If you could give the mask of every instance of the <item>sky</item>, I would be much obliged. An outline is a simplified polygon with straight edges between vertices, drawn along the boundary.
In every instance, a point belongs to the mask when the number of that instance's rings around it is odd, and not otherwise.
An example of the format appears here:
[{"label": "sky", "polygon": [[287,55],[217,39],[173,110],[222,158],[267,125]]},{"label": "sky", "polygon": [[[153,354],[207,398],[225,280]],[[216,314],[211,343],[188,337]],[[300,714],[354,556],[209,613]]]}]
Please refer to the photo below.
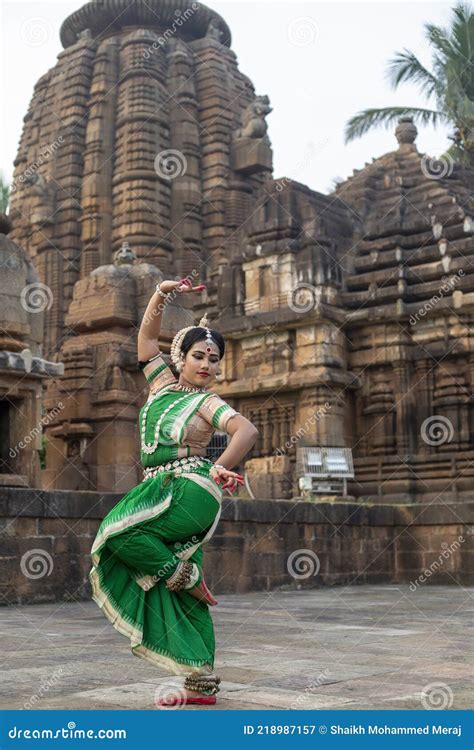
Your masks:
[{"label": "sky", "polygon": [[[344,179],[373,159],[397,148],[394,129],[377,129],[349,144],[344,144],[344,129],[349,117],[366,108],[393,106],[418,106],[435,108],[435,102],[422,98],[417,88],[404,84],[394,91],[386,79],[387,61],[405,48],[415,52],[425,67],[431,68],[431,51],[425,39],[425,23],[448,26],[453,3],[437,2],[306,2],[252,2],[223,0],[205,3],[224,18],[232,31],[232,49],[236,53],[240,71],[252,80],[257,94],[269,96],[273,111],[267,116],[268,132],[272,144],[275,179],[288,177],[323,193],[332,191],[335,180]],[[59,29],[62,21],[85,3],[64,1],[50,2],[15,0],[1,4],[2,45],[0,79],[3,106],[0,122],[0,171],[7,180],[11,179],[23,123],[36,81],[55,64],[60,50]],[[447,128],[419,127],[417,145],[419,152],[439,156],[450,144]]]}]

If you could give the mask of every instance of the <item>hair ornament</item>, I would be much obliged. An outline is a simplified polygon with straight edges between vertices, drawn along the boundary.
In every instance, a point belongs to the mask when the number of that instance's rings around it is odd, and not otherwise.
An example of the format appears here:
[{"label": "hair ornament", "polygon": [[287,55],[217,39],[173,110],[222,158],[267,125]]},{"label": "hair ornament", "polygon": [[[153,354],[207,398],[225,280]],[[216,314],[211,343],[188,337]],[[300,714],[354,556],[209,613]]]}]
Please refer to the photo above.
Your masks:
[{"label": "hair ornament", "polygon": [[197,326],[188,326],[179,330],[173,339],[170,350],[170,356],[173,363],[179,372],[182,368],[184,356],[181,349],[184,338],[187,332],[198,327],[206,329],[206,350],[209,354],[212,350],[211,344],[216,344],[212,338],[211,331],[208,325],[207,312],[200,320]]}]

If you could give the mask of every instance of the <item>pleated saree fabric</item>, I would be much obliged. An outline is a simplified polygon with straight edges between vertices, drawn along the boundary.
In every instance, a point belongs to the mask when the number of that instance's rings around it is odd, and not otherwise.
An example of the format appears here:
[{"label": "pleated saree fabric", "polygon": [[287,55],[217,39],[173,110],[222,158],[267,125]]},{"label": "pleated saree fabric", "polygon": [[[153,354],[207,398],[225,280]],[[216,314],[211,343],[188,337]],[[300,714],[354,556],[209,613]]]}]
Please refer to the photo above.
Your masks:
[{"label": "pleated saree fabric", "polygon": [[195,564],[194,586],[202,577],[203,547],[212,537],[221,515],[222,490],[208,474],[213,463],[204,458],[205,449],[215,429],[225,431],[229,418],[238,413],[217,395],[209,392],[183,391],[176,388],[176,379],[161,354],[142,368],[151,388],[148,399],[140,412],[141,460],[148,477],[124,496],[101,522],[91,550],[92,566],[89,576],[95,601],[115,628],[130,639],[131,652],[172,673],[185,675],[214,670],[215,636],[208,605],[191,596],[186,590],[174,592],[168,590],[164,582],[174,571],[180,560],[188,560]]}]

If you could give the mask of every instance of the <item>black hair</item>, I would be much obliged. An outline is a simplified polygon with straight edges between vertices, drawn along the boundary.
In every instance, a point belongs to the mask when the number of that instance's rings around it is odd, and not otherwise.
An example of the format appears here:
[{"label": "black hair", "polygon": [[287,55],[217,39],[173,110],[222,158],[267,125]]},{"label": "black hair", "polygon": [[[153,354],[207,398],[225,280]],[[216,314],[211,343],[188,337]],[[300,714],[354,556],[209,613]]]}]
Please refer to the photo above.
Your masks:
[{"label": "black hair", "polygon": [[[198,342],[206,339],[207,331],[205,328],[200,327],[196,327],[186,333],[183,339],[181,349],[181,350],[185,356],[193,345]],[[212,339],[213,339],[219,350],[219,359],[223,358],[225,350],[225,342],[223,337],[217,330],[210,329]]]}]

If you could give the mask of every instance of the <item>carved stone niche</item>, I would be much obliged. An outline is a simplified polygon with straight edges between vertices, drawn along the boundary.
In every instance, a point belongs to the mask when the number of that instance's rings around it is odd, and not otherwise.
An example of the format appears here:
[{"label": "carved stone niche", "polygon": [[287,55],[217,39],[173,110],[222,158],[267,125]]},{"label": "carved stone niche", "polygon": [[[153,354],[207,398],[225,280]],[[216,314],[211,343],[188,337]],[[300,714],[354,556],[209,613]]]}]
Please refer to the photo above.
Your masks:
[{"label": "carved stone niche", "polygon": [[292,304],[295,287],[295,256],[291,253],[276,254],[260,257],[256,257],[243,263],[242,268],[245,275],[245,300],[244,305],[246,314],[269,311],[274,309],[285,308]]}]

